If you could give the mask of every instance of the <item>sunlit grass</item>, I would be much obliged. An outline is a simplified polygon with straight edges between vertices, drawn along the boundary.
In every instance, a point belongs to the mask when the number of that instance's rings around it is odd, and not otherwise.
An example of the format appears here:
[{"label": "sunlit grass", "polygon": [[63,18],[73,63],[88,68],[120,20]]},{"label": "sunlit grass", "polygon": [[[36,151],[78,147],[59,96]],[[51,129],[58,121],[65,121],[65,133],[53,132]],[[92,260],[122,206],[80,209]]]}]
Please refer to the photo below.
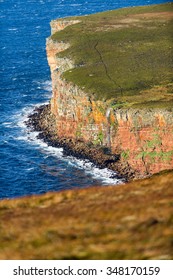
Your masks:
[{"label": "sunlit grass", "polygon": [[[173,14],[173,4],[166,4],[142,7],[123,9],[98,14],[85,17],[75,17],[75,19],[80,19],[81,23],[70,26],[59,32],[55,33],[51,39],[59,41],[70,42],[71,47],[57,56],[66,56],[72,59],[75,63],[75,68],[64,73],[63,76],[66,80],[70,81],[85,89],[85,92],[100,100],[113,99],[117,102],[127,100],[130,106],[134,105],[140,107],[156,107],[171,108],[173,100],[172,95],[172,83],[173,79],[172,74],[172,32],[173,26],[172,22]],[[160,91],[152,90],[159,86],[163,88],[170,84],[163,96]],[[143,98],[146,91],[147,93],[144,106]],[[129,103],[132,96],[133,102]]]}]

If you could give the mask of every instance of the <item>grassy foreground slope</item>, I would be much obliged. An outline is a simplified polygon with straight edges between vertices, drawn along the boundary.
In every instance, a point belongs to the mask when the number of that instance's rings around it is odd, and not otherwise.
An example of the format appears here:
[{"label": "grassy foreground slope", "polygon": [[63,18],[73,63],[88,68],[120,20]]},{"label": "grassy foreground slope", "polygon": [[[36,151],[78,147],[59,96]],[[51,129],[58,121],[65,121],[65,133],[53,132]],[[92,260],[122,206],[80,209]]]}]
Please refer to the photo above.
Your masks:
[{"label": "grassy foreground slope", "polygon": [[62,57],[65,56],[71,58],[75,63],[75,68],[64,73],[64,78],[74,83],[85,90],[89,94],[93,95],[97,99],[105,100],[111,99],[123,107],[147,107],[151,108],[155,107],[168,108],[172,108],[173,104],[173,84],[172,69],[173,63],[172,59],[173,51],[172,39],[173,21],[173,3],[122,9],[81,17],[73,17],[73,19],[80,19],[80,23],[68,27],[63,30],[52,35],[53,41],[60,41],[69,42],[71,46],[70,48],[58,55]]},{"label": "grassy foreground slope", "polygon": [[0,259],[173,259],[173,193],[172,189],[173,175],[173,171],[165,174],[154,176],[152,178],[114,187],[101,187],[78,190],[65,191],[58,193],[48,193],[44,195],[12,200],[8,200],[0,201]]}]

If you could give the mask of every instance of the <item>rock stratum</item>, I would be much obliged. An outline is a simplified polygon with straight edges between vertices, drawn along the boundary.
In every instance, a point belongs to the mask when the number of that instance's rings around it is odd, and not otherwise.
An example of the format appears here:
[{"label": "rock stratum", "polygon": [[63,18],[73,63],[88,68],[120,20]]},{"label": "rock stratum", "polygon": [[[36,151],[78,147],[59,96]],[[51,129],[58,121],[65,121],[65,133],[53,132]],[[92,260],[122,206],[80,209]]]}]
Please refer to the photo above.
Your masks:
[{"label": "rock stratum", "polygon": [[[116,165],[121,162],[122,165],[126,163],[136,178],[143,177],[159,172],[163,170],[173,168],[173,112],[171,108],[159,106],[150,107],[146,106],[123,106],[129,103],[114,98],[96,98],[94,94],[85,90],[85,86],[82,87],[69,80],[64,77],[64,73],[69,73],[77,67],[83,69],[82,65],[77,66],[72,58],[64,52],[72,47],[66,37],[63,42],[63,34],[55,40],[55,35],[60,34],[71,26],[79,26],[83,20],[83,17],[75,19],[64,19],[52,21],[51,26],[52,36],[48,38],[46,46],[48,62],[51,70],[52,85],[53,91],[50,108],[52,115],[55,119],[55,126],[59,139],[70,139],[76,142],[91,144],[97,147],[106,147],[111,156],[116,155],[115,164],[109,165],[110,168],[116,170]],[[146,24],[148,18],[151,20],[159,18],[169,21],[173,14],[166,12],[155,13],[151,12],[148,14],[143,14],[138,12],[137,16],[133,14],[129,16],[125,15],[126,22],[130,22],[134,23],[134,19],[143,17],[143,24]],[[139,96],[141,103],[150,91],[153,95],[149,101],[154,103],[154,96],[161,94],[166,98],[172,98],[171,92],[166,89],[166,84],[154,86],[147,91],[140,92]],[[106,75],[111,78],[108,72],[106,63],[104,64]],[[118,32],[121,27],[114,26],[114,33]],[[148,44],[150,49],[152,49],[152,45],[149,38]],[[86,79],[92,78],[93,74],[87,75]],[[101,52],[100,54],[101,63],[104,63]],[[98,42],[93,47],[97,51]],[[113,60],[115,56],[111,53]],[[122,23],[122,18],[118,20]],[[162,98],[159,105],[163,102]],[[169,81],[169,87],[172,85]],[[172,99],[166,101],[172,102]],[[147,99],[146,104],[149,104]],[[102,17],[104,19],[104,12]]]}]

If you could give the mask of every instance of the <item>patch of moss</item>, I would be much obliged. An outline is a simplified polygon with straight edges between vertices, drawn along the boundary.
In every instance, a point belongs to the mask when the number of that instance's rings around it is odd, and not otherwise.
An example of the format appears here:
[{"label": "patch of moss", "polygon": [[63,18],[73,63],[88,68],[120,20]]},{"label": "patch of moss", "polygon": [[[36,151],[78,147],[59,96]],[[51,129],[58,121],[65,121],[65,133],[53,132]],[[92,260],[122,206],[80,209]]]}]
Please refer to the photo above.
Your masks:
[{"label": "patch of moss", "polygon": [[98,133],[97,137],[93,142],[93,144],[97,146],[98,145],[102,145],[103,143],[104,136],[102,131],[100,130]]},{"label": "patch of moss", "polygon": [[121,157],[126,160],[130,159],[129,158],[130,152],[129,148],[128,150],[125,150],[121,152]]}]

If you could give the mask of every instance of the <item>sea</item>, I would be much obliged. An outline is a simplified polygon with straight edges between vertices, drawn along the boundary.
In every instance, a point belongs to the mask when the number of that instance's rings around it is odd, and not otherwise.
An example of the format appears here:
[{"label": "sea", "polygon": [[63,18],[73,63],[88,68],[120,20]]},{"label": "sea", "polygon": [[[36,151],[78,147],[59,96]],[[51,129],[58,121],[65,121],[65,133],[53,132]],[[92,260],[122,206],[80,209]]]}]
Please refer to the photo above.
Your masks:
[{"label": "sea", "polygon": [[35,108],[43,104],[48,104],[51,97],[51,85],[50,72],[47,61],[45,47],[46,38],[50,35],[50,21],[59,18],[78,15],[85,15],[108,10],[116,9],[124,7],[144,5],[164,3],[168,1],[150,0],[74,0],[0,0],[0,199],[7,199],[29,195],[45,193],[51,191],[58,191],[67,189],[80,188],[99,185],[100,186],[112,184],[117,185],[121,182],[113,171],[106,169],[100,169],[88,161],[80,160],[70,156],[63,156],[63,149],[49,146],[45,143],[37,138],[39,132],[32,132],[26,127],[25,122],[28,118]]}]

